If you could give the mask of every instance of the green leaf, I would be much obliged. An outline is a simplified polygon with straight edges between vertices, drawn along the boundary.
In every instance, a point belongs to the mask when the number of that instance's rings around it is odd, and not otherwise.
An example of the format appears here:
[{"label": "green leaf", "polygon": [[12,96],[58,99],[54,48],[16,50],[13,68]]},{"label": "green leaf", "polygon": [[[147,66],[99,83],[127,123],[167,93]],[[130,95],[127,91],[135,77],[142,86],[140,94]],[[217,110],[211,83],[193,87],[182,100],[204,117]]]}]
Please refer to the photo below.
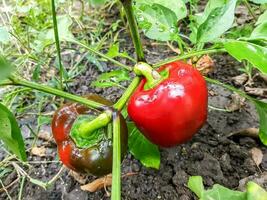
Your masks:
[{"label": "green leaf", "polygon": [[91,54],[88,54],[86,57],[88,61],[97,67],[100,72],[104,72],[105,70],[101,63],[100,62],[95,55]]},{"label": "green leaf", "polygon": [[0,55],[0,81],[5,80],[11,73],[14,69],[14,67],[10,65],[10,64],[4,57]]},{"label": "green leaf", "polygon": [[174,12],[177,18],[177,21],[186,17],[187,13],[187,9],[184,1],[180,0],[150,0],[149,2],[146,0],[136,0],[137,7],[143,4],[151,5],[152,4],[157,4],[169,9],[170,10]]},{"label": "green leaf", "polygon": [[107,73],[104,73],[99,76],[96,81],[93,81],[91,85],[95,87],[104,88],[116,86],[119,87],[123,87],[121,86],[120,86],[120,82],[125,81],[131,80],[128,72],[124,70],[115,70]]},{"label": "green leaf", "polygon": [[263,144],[267,146],[267,122],[266,124],[267,120],[267,103],[261,102],[263,101],[253,100],[254,103],[256,107],[257,111],[259,115],[260,120],[259,120],[260,125],[259,134],[260,140],[261,140]]},{"label": "green leaf", "polygon": [[94,6],[100,6],[104,4],[105,4],[106,0],[89,0],[89,3]]},{"label": "green leaf", "polygon": [[250,182],[247,183],[247,200],[266,200],[267,198],[267,192],[265,190],[255,183],[250,181]]},{"label": "green leaf", "polygon": [[225,6],[229,1],[230,0],[209,0],[207,4],[203,13],[200,13],[195,16],[196,18],[196,20],[199,25],[205,22],[209,16],[212,11],[217,8]]},{"label": "green leaf", "polygon": [[264,23],[262,23],[255,28],[251,34],[251,35],[249,39],[253,39],[251,40],[258,39],[263,39],[267,40],[267,21]]},{"label": "green leaf", "polygon": [[87,138],[84,138],[80,136],[80,125],[92,121],[95,117],[96,116],[88,115],[79,115],[78,117],[73,124],[70,134],[71,138],[75,141],[76,146],[80,148],[89,148],[95,145],[105,138],[105,128],[102,128],[98,129],[90,134]]},{"label": "green leaf", "polygon": [[8,148],[10,150],[19,157],[22,161],[26,161],[26,154],[25,147],[22,135],[19,127],[14,116],[13,115],[4,105],[0,104],[0,138],[3,142]]},{"label": "green leaf", "polygon": [[234,191],[227,188],[223,186],[216,184],[212,187],[212,189],[207,190],[204,192],[202,197],[201,200],[246,200],[246,193],[238,191]]},{"label": "green leaf", "polygon": [[188,187],[199,197],[197,198],[202,198],[204,191],[205,191],[203,183],[203,180],[201,176],[191,176],[189,179],[188,183]]},{"label": "green leaf", "polygon": [[129,150],[134,156],[137,159],[146,167],[150,167],[152,168],[159,169],[160,163],[160,153],[158,147],[146,139],[133,123],[128,123],[129,138],[128,142]]},{"label": "green leaf", "polygon": [[227,4],[221,7],[218,7],[212,10],[207,18],[199,27],[197,33],[197,41],[202,43],[206,42],[210,42],[215,39],[219,37],[229,29],[231,28],[234,21],[234,14],[237,1],[238,0],[230,0]]},{"label": "green leaf", "polygon": [[[69,41],[74,39],[74,37],[70,29],[70,28],[72,24],[72,19],[67,15],[60,15],[62,16],[57,16],[58,28],[58,33],[60,42],[65,41]],[[38,52],[42,52],[45,47],[54,43],[55,41],[54,33],[54,29],[52,28],[50,28],[45,31],[41,32],[38,36],[37,40],[35,40],[35,44],[34,49]]]},{"label": "green leaf", "polygon": [[198,176],[192,176],[191,178],[190,176],[188,183],[188,187],[197,195],[200,200],[266,200],[267,198],[267,192],[262,188],[258,185],[256,183],[250,182],[247,183],[247,192],[243,192],[231,190],[225,187],[218,184],[216,184],[211,188],[213,189],[205,190],[203,184],[202,177]]},{"label": "green leaf", "polygon": [[238,61],[247,60],[262,72],[265,73],[267,73],[267,48],[251,43],[243,41],[240,41],[230,40],[226,42],[225,41],[224,46],[229,54],[236,58]]},{"label": "green leaf", "polygon": [[44,116],[40,115],[38,118],[37,123],[38,123],[38,127],[39,127],[46,124],[50,124],[52,120],[51,116]]},{"label": "green leaf", "polygon": [[249,0],[252,2],[258,4],[263,4],[267,3],[267,0]]},{"label": "green leaf", "polygon": [[122,52],[121,54],[119,47],[119,43],[115,43],[113,44],[112,44],[110,48],[109,49],[109,50],[106,55],[111,58],[120,57],[127,58],[131,60],[133,59],[131,58],[130,57],[127,52]]},{"label": "green leaf", "polygon": [[9,40],[10,42],[10,37],[9,33],[5,27],[1,27],[0,25],[0,43],[7,44],[8,44]]},{"label": "green leaf", "polygon": [[267,10],[261,15],[260,15],[255,25],[259,25],[259,24],[267,22]]},{"label": "green leaf", "polygon": [[138,0],[135,9],[138,22],[139,25],[144,32],[147,37],[158,40],[163,41],[174,40],[178,33],[177,22],[186,16],[187,12],[183,1],[164,1],[156,0],[150,1]]}]

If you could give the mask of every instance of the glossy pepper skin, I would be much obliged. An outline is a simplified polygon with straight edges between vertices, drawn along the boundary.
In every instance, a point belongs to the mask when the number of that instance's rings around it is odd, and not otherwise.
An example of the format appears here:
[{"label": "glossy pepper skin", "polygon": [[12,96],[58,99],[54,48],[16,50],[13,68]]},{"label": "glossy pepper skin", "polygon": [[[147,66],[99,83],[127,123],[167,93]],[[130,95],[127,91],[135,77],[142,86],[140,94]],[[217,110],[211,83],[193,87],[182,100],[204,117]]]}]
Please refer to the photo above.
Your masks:
[{"label": "glossy pepper skin", "polygon": [[169,147],[186,142],[188,140],[201,128],[206,121],[207,117],[207,111],[208,93],[205,80],[199,72],[192,66],[181,62],[174,62],[161,66],[158,70],[158,72],[165,70],[169,71],[168,77],[151,89],[144,89],[146,82],[144,78],[129,100],[128,107],[128,113],[130,117],[142,133],[153,143],[163,147]]},{"label": "glossy pepper skin", "polygon": [[[77,147],[73,141],[70,136],[70,131],[73,124],[75,120],[80,114],[84,114],[92,112],[89,108],[80,104],[76,103],[69,103],[64,105],[56,111],[53,117],[52,124],[52,130],[54,138],[57,144],[59,156],[64,165],[73,170],[78,172],[85,173],[89,173],[98,176],[106,175],[112,171],[112,140],[107,138],[103,140],[99,143],[92,147],[85,149],[81,149]],[[122,159],[125,154],[127,150],[127,146],[128,136],[127,126],[125,120],[120,113],[121,145]],[[88,99],[93,100],[109,106],[113,103],[95,94],[91,94],[87,96]]]}]

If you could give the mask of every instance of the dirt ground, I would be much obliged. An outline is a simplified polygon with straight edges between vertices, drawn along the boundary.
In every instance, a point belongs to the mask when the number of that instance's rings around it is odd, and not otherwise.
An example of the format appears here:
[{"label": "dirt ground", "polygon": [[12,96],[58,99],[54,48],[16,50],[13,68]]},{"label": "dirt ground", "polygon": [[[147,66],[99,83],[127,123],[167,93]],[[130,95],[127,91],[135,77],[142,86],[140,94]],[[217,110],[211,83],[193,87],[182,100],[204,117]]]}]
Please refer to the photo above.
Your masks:
[{"label": "dirt ground", "polygon": [[[209,187],[216,183],[218,183],[230,188],[237,189],[241,187],[239,184],[240,180],[249,177],[255,181],[258,177],[266,177],[267,167],[267,150],[257,139],[242,136],[228,137],[230,133],[253,127],[258,127],[258,118],[254,107],[246,101],[241,108],[233,112],[226,112],[210,109],[207,122],[201,130],[193,138],[190,142],[170,149],[161,149],[161,165],[159,170],[149,169],[141,165],[139,161],[135,160],[132,155],[128,154],[122,164],[122,170],[124,174],[130,172],[136,172],[136,174],[122,179],[122,199],[127,200],[154,200],[158,199],[169,200],[192,200],[196,199],[192,192],[186,187],[189,176],[196,175],[202,176],[204,180],[205,186]],[[69,200],[92,200],[109,199],[107,192],[103,189],[94,193],[85,192],[80,189],[80,184],[69,174],[69,170],[65,169],[61,176],[51,187],[46,190],[33,184],[26,180],[24,188],[22,192],[22,199],[29,200],[56,200],[60,199]],[[57,162],[48,162],[58,160],[57,155],[56,146],[53,141],[47,142],[39,139],[36,144],[40,146],[46,143],[45,157],[29,155],[29,161],[37,161],[27,172],[31,177],[40,179],[44,181],[50,180],[61,168],[61,164]],[[120,97],[123,91],[117,88],[103,89],[92,88],[88,85],[96,78],[99,73],[94,66],[88,64],[88,70],[79,77],[74,84],[70,85],[71,92],[81,95],[92,92],[96,92],[113,101]],[[215,63],[215,70],[209,76],[230,84],[234,84],[231,78],[243,73],[238,70],[242,65],[226,55],[217,55],[212,57]],[[213,85],[209,85],[209,104],[216,107],[224,108],[233,102],[233,97],[232,93],[220,87]],[[148,41],[144,41],[146,44],[146,50],[147,60],[152,63],[174,54],[165,46],[158,46]],[[254,147],[261,149],[263,153],[263,160],[258,168],[252,159],[251,150]],[[19,188],[19,184],[14,184],[8,191],[12,198],[17,199]],[[16,179],[16,172],[14,171],[8,175],[2,184],[7,185]],[[34,119],[30,118],[20,120],[22,127],[28,123],[34,123]],[[0,192],[0,199],[7,199],[6,192]],[[89,175],[85,182],[90,182],[96,178]],[[254,84],[266,87],[260,80]],[[128,52],[133,52],[133,48],[125,47]],[[106,65],[107,69],[113,69],[113,65]],[[43,127],[43,129],[50,132],[50,127]],[[267,181],[260,184],[267,188]],[[32,139],[30,137],[26,140],[28,145]],[[26,127],[24,135],[29,135]],[[4,155],[0,153],[0,160],[2,160]],[[44,164],[38,161],[49,161]],[[129,38],[125,36],[125,43]],[[68,62],[66,57],[64,62]]]}]

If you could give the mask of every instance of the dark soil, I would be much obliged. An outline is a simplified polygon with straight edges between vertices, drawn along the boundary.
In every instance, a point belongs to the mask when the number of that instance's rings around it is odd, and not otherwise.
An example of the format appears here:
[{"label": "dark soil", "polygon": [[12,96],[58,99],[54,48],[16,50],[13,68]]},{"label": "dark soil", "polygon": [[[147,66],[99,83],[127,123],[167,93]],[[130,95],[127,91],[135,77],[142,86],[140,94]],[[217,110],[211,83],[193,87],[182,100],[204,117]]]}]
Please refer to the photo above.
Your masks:
[{"label": "dark soil", "polygon": [[[123,173],[136,172],[137,174],[122,179],[122,199],[129,200],[154,200],[158,199],[169,200],[192,200],[196,198],[190,190],[186,187],[189,176],[196,175],[202,176],[206,187],[211,187],[215,182],[234,189],[238,188],[240,180],[253,175],[258,175],[267,170],[267,149],[256,139],[248,137],[226,137],[229,133],[252,127],[258,127],[258,121],[257,114],[253,106],[247,102],[240,110],[229,113],[215,110],[210,110],[207,122],[203,128],[193,138],[190,142],[170,149],[161,149],[161,165],[159,170],[149,169],[141,165],[139,161],[135,160],[132,155],[128,154],[122,165]],[[47,190],[26,181],[22,194],[24,200],[55,200],[59,199],[70,200],[89,200],[110,199],[104,189],[94,193],[85,192],[80,189],[80,184],[73,177],[69,175],[69,171],[66,169],[59,179]],[[90,65],[85,73],[79,77],[71,87],[72,92],[78,94],[85,94],[91,92],[95,92],[102,95],[114,102],[124,92],[120,89],[112,88],[104,90],[90,87],[91,81],[95,79],[99,73],[94,66]],[[209,76],[231,84],[231,78],[242,73],[238,70],[242,65],[226,55],[218,55],[213,57],[215,64],[215,71]],[[49,180],[57,173],[61,166],[60,163],[31,164],[34,166],[26,171],[32,177],[45,181]],[[223,108],[231,103],[232,97],[232,93],[220,87],[213,85],[209,85],[209,91],[213,94],[209,96],[209,104],[213,106]],[[148,61],[154,63],[159,60],[164,58],[160,55],[167,57],[174,54],[164,46],[154,46],[146,42],[146,52]],[[33,156],[28,157],[30,161],[53,161],[58,160],[56,150],[56,146],[52,141],[46,144],[46,157],[44,158]],[[258,168],[252,159],[250,151],[254,147],[260,148],[264,155],[264,160]],[[11,197],[17,198],[20,184],[16,184],[8,189]],[[7,185],[16,179],[16,172],[14,171],[3,180],[3,184]],[[2,192],[0,195],[0,199],[7,199],[6,193]],[[94,181],[95,177],[88,177],[87,182]],[[44,141],[40,140],[36,144],[43,145]],[[129,37],[125,37],[124,42],[129,41]],[[110,64],[107,69],[113,69]],[[267,182],[263,186],[267,187]],[[132,49],[126,49],[132,52]]]}]

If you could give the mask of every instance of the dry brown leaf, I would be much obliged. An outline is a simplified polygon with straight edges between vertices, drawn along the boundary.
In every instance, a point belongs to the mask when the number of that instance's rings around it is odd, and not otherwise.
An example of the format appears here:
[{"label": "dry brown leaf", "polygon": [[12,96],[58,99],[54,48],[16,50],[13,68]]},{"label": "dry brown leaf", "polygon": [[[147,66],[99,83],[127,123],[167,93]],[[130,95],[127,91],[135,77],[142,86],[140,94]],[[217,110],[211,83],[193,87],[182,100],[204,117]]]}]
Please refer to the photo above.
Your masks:
[{"label": "dry brown leaf", "polygon": [[98,190],[103,188],[104,187],[111,186],[112,182],[112,175],[110,174],[104,177],[100,178],[99,178],[90,183],[81,186],[81,189],[85,191],[94,192]]},{"label": "dry brown leaf", "polygon": [[74,171],[70,170],[69,175],[73,177],[75,180],[81,184],[85,184],[87,179],[87,176],[83,174],[78,173]]},{"label": "dry brown leaf", "polygon": [[170,42],[167,42],[167,46],[174,52],[178,54],[178,55],[182,53],[181,52],[179,48],[175,48]]},{"label": "dry brown leaf", "polygon": [[257,88],[245,87],[245,90],[248,94],[261,97],[267,97],[267,89],[265,88]]},{"label": "dry brown leaf", "polygon": [[232,79],[235,84],[236,85],[241,86],[245,84],[248,80],[249,78],[247,74],[245,73],[242,74],[234,77]]},{"label": "dry brown leaf", "polygon": [[48,141],[52,140],[52,136],[48,131],[42,130],[41,130],[38,135],[38,138],[43,140]]},{"label": "dry brown leaf", "polygon": [[194,65],[198,70],[199,71],[200,71],[202,75],[207,75],[209,73],[214,71],[214,63],[212,59],[209,55],[204,55],[199,59],[196,58],[198,57],[193,57],[192,59],[188,60],[188,64]]},{"label": "dry brown leaf", "polygon": [[260,73],[258,74],[257,75],[261,78],[267,83],[267,75]]},{"label": "dry brown leaf", "polygon": [[241,136],[255,138],[257,139],[259,136],[258,137],[259,133],[259,129],[257,128],[255,128],[251,127],[253,128],[248,128],[244,129],[234,132],[230,133],[227,137],[236,136]]},{"label": "dry brown leaf", "polygon": [[36,156],[43,157],[45,157],[46,153],[45,155],[46,149],[44,146],[39,147],[35,146],[31,149],[31,153]]},{"label": "dry brown leaf", "polygon": [[[112,176],[113,175],[109,174],[107,176],[99,178],[90,183],[81,186],[81,189],[85,191],[94,192],[112,185]],[[125,174],[121,177],[123,178],[134,175],[138,174],[134,172],[130,172],[130,173]]]},{"label": "dry brown leaf", "polygon": [[245,98],[235,93],[231,95],[232,100],[231,101],[229,104],[230,105],[225,106],[225,107],[228,111],[233,112],[241,109],[245,104]]},{"label": "dry brown leaf", "polygon": [[262,151],[258,148],[255,147],[250,150],[252,157],[253,160],[257,166],[258,168],[261,163],[263,159],[263,155]]},{"label": "dry brown leaf", "polygon": [[260,174],[257,174],[241,179],[239,182],[238,190],[245,191],[246,189],[247,182],[252,181],[263,187],[264,185],[265,183],[266,185],[267,179],[267,172],[264,172]]}]

